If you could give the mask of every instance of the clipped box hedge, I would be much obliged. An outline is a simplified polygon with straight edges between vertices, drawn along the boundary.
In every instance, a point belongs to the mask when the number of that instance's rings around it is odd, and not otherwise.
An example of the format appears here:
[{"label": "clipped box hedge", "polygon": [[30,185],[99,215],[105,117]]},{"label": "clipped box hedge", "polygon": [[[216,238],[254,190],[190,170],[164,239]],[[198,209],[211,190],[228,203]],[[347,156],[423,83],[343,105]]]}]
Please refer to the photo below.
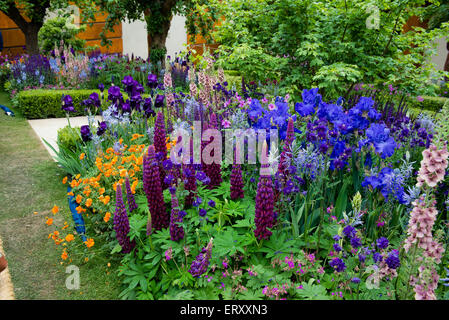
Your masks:
[{"label": "clipped box hedge", "polygon": [[100,94],[99,90],[86,89],[78,90],[66,90],[44,89],[38,89],[34,90],[28,90],[19,92],[17,96],[18,103],[18,107],[26,118],[29,119],[62,118],[66,116],[65,111],[61,109],[62,103],[62,94],[71,96],[73,100],[76,113],[70,113],[70,116],[79,116],[85,114],[84,109],[86,107],[79,105],[82,101],[88,98],[91,93],[96,92]]},{"label": "clipped box hedge", "polygon": [[424,110],[428,110],[434,112],[438,112],[442,109],[444,105],[449,99],[444,97],[443,97],[422,96],[423,100],[424,101],[420,101],[416,100],[416,98],[411,101],[409,101],[409,106],[415,109]]}]

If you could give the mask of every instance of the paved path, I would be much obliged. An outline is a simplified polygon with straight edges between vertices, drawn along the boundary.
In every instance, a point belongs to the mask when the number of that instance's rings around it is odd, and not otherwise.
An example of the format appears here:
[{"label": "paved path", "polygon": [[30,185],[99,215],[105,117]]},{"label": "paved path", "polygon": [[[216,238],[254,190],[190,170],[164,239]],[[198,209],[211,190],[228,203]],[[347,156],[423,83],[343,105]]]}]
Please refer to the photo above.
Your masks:
[{"label": "paved path", "polygon": [[[63,128],[68,125],[67,118],[50,118],[48,119],[44,119],[28,120],[29,124],[36,133],[41,140],[45,147],[53,158],[55,154],[48,145],[44,143],[43,140],[44,139],[48,142],[58,151],[56,140],[57,142],[57,133],[59,129]],[[87,116],[81,116],[79,117],[70,117],[70,123],[72,127],[79,127],[83,125],[87,125],[88,121]],[[96,119],[101,121],[101,117],[97,115]]]}]

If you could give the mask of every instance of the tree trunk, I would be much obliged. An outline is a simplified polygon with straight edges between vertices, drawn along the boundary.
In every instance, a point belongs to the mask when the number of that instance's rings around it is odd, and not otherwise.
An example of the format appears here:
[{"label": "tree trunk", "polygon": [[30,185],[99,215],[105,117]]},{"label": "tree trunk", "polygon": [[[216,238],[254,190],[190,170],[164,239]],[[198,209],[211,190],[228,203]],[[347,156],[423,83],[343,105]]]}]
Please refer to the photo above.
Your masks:
[{"label": "tree trunk", "polygon": [[169,19],[167,23],[166,21],[161,27],[161,31],[150,36],[151,46],[149,46],[149,48],[160,49],[166,49],[165,44],[168,33],[171,23],[171,19]]},{"label": "tree trunk", "polygon": [[176,0],[165,0],[160,7],[156,8],[152,12],[151,8],[147,9],[145,13],[146,17],[147,24],[152,23],[152,18],[154,15],[159,23],[156,31],[149,33],[148,38],[149,57],[152,62],[156,62],[159,61],[164,65],[166,50],[165,42],[170,28],[172,17],[172,9],[176,4]]},{"label": "tree trunk", "polygon": [[38,33],[43,24],[40,23],[29,23],[26,30],[25,35],[27,53],[31,55],[34,55],[39,53],[38,39]]}]

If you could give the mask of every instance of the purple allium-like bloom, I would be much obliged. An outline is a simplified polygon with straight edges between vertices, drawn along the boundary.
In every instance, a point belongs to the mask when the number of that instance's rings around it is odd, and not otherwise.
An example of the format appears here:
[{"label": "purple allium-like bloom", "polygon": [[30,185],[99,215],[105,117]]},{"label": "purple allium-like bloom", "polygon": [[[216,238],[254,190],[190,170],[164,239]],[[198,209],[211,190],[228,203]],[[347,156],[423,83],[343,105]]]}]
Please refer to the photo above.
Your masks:
[{"label": "purple allium-like bloom", "polygon": [[385,261],[389,268],[393,269],[397,269],[400,265],[400,263],[399,254],[397,250],[392,250],[388,255]]},{"label": "purple allium-like bloom", "polygon": [[127,196],[129,211],[131,213],[138,208],[136,203],[135,200],[134,196],[132,192],[128,175],[126,175],[125,180],[125,184]]},{"label": "purple allium-like bloom", "polygon": [[131,242],[128,236],[129,230],[130,232],[129,222],[127,214],[125,205],[124,205],[122,192],[121,185],[117,183],[116,192],[116,209],[113,220],[114,226],[114,231],[115,229],[117,239],[122,248],[122,253],[129,253],[133,249],[135,245],[135,241]]},{"label": "purple allium-like bloom", "polygon": [[362,245],[361,239],[357,237],[353,237],[350,241],[352,247],[356,249],[357,248],[361,247]]},{"label": "purple allium-like bloom", "polygon": [[386,249],[388,247],[389,243],[388,239],[384,237],[379,237],[381,238],[377,239],[376,243],[378,248],[381,249]]},{"label": "purple allium-like bloom", "polygon": [[[256,228],[255,235],[259,240],[264,239],[268,240],[273,233],[267,229],[273,227],[274,221],[274,193],[272,184],[272,180],[270,175],[262,175],[261,173],[259,180],[256,198],[255,221]],[[266,168],[269,165],[265,165]]]},{"label": "purple allium-like bloom", "polygon": [[207,178],[206,174],[202,171],[198,171],[195,175],[196,179],[202,182]]},{"label": "purple allium-like bloom", "polygon": [[206,272],[208,267],[210,263],[211,253],[213,245],[213,239],[211,239],[207,246],[201,250],[201,251],[197,256],[195,260],[193,261],[189,270],[189,273],[191,273],[193,277],[199,278],[200,276]]},{"label": "purple allium-like bloom", "polygon": [[89,125],[82,125],[80,129],[81,136],[83,141],[86,142],[90,140],[92,135]]},{"label": "purple allium-like bloom", "polygon": [[178,223],[182,223],[183,222],[183,218],[184,214],[179,211],[179,203],[177,198],[175,194],[171,194],[172,200],[171,199],[172,209],[170,219],[170,230],[171,240],[174,241],[178,241],[184,238],[184,230],[182,226],[178,225]]},{"label": "purple allium-like bloom", "polygon": [[202,198],[198,197],[198,199],[197,197],[193,203],[193,206],[198,207],[199,207],[199,206],[202,202]]},{"label": "purple allium-like bloom", "polygon": [[333,246],[334,251],[338,252],[342,251],[342,248],[338,243],[334,243]]},{"label": "purple allium-like bloom", "polygon": [[217,205],[216,204],[215,201],[211,200],[208,202],[208,205],[213,208]]},{"label": "purple allium-like bloom", "polygon": [[341,258],[335,257],[329,263],[329,264],[335,271],[340,272],[344,271],[346,269],[346,265],[345,264]]},{"label": "purple allium-like bloom", "polygon": [[160,230],[169,226],[170,217],[166,210],[164,202],[162,188],[159,173],[159,168],[156,161],[155,149],[152,144],[148,149],[148,154],[144,156],[143,163],[143,188],[146,195],[151,216],[151,221],[152,227],[156,230]]},{"label": "purple allium-like bloom", "polygon": [[199,215],[202,217],[205,217],[207,215],[207,211],[205,209],[201,208],[199,211]]},{"label": "purple allium-like bloom", "polygon": [[338,235],[334,235],[336,236],[333,236],[333,239],[336,241],[340,241],[338,240],[342,239],[342,237]]},{"label": "purple allium-like bloom", "polygon": [[347,225],[343,230],[344,235],[348,238],[351,239],[356,235],[356,229],[350,225]]},{"label": "purple allium-like bloom", "polygon": [[373,261],[376,263],[381,262],[383,259],[382,255],[378,252],[375,252],[373,255]]},{"label": "purple allium-like bloom", "polygon": [[356,284],[360,283],[361,279],[357,277],[353,277],[351,280],[351,282]]}]

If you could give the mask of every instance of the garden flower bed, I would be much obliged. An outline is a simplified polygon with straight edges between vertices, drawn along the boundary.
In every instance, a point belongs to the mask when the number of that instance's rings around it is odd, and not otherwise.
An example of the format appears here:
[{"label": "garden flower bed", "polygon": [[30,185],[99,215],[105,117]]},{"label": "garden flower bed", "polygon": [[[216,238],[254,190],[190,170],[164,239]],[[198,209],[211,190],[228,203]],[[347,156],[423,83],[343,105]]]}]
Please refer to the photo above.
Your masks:
[{"label": "garden flower bed", "polygon": [[[62,182],[70,187],[68,194],[73,201],[76,213],[81,215],[83,227],[55,226],[51,217],[47,217],[51,239],[60,246],[62,262],[68,264],[105,254],[121,263],[117,271],[123,283],[122,299],[426,299],[449,298],[446,287],[447,243],[447,122],[442,115],[437,119],[424,115],[415,117],[408,113],[403,99],[365,87],[351,92],[347,99],[338,96],[332,101],[325,101],[318,89],[304,89],[298,102],[287,96],[276,96],[253,84],[242,83],[242,91],[230,88],[223,71],[215,68],[211,60],[202,68],[186,62],[170,66],[162,77],[149,72],[144,84],[129,74],[122,78],[120,84],[107,87],[82,101],[91,122],[74,133],[73,144],[60,143],[56,160],[69,173]],[[70,93],[64,97],[62,109],[69,114],[75,110]],[[95,123],[90,116],[99,112],[100,106],[106,106],[102,112],[103,121]]]}]

